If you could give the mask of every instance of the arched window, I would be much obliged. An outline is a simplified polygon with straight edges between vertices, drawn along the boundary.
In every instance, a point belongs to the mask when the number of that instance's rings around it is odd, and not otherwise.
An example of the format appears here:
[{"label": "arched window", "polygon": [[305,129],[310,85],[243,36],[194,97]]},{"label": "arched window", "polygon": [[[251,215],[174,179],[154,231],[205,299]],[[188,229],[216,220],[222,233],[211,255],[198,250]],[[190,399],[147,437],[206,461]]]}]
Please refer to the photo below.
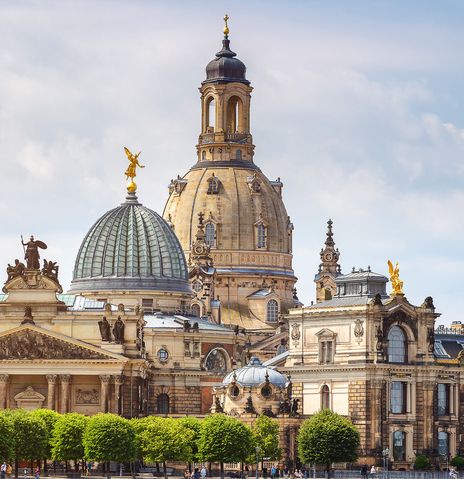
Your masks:
[{"label": "arched window", "polygon": [[216,110],[214,97],[210,97],[207,99],[206,106],[206,125],[207,129],[212,129],[214,132],[215,124],[215,116]]},{"label": "arched window", "polygon": [[241,102],[239,98],[234,96],[229,99],[227,106],[227,133],[231,134],[238,132],[239,122],[239,116],[241,108]]},{"label": "arched window", "polygon": [[205,241],[208,246],[213,247],[215,246],[216,242],[216,234],[215,227],[214,223],[207,223],[205,227]]},{"label": "arched window", "polygon": [[406,461],[406,432],[398,430],[393,433],[393,457],[395,461]]},{"label": "arched window", "polygon": [[266,232],[266,226],[262,223],[257,226],[257,247],[260,248],[265,248],[266,246],[266,241],[267,237]]},{"label": "arched window", "polygon": [[272,394],[272,388],[268,385],[264,385],[261,389],[261,394],[263,397],[263,398],[267,399],[271,398]]},{"label": "arched window", "polygon": [[157,413],[160,414],[169,414],[169,398],[168,394],[164,393],[160,393],[157,397]]},{"label": "arched window", "polygon": [[224,374],[227,370],[227,361],[226,357],[224,353],[221,349],[215,348],[210,351],[207,356],[205,360],[205,367],[207,371]]},{"label": "arched window", "polygon": [[268,301],[267,306],[267,321],[270,322],[277,322],[278,318],[279,309],[277,300],[272,299]]},{"label": "arched window", "polygon": [[321,409],[330,409],[330,390],[328,385],[323,385],[320,392],[321,396]]},{"label": "arched window", "polygon": [[217,177],[214,176],[214,174],[208,179],[208,183],[207,194],[218,194],[219,192],[220,183]]},{"label": "arched window", "polygon": [[206,151],[202,151],[201,158],[202,161],[206,161]]},{"label": "arched window", "polygon": [[406,338],[404,332],[399,326],[395,325],[390,328],[388,335],[388,361],[392,363],[405,363],[407,360],[407,354]]},{"label": "arched window", "polygon": [[441,431],[438,434],[438,452],[440,456],[448,457],[449,451],[449,435],[447,432]]},{"label": "arched window", "polygon": [[201,315],[201,310],[200,305],[196,304],[192,304],[191,309],[192,314],[197,317],[200,317]]}]

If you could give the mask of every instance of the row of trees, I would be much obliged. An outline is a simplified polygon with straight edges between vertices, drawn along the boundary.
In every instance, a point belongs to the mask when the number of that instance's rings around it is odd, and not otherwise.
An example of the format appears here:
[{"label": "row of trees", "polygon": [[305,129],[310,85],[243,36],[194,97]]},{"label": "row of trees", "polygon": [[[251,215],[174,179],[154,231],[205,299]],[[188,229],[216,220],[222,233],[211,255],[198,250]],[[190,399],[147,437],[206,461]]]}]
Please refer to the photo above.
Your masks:
[{"label": "row of trees", "polygon": [[77,413],[59,414],[46,408],[30,412],[18,409],[1,411],[0,416],[0,455],[3,459],[16,462],[16,473],[18,462],[22,460],[41,460],[50,459],[63,461],[74,460],[77,464],[80,460],[104,462],[114,461],[121,463],[125,463],[140,459],[149,462],[165,463],[171,461],[200,462],[198,461],[220,462],[222,476],[224,462],[254,462],[256,446],[262,456],[277,460],[281,454],[278,444],[279,427],[277,421],[265,416],[258,417],[251,428],[234,418],[221,414],[211,415],[202,420],[192,417],[174,419],[151,416],[143,418],[129,420],[113,414],[99,414],[89,417]]}]

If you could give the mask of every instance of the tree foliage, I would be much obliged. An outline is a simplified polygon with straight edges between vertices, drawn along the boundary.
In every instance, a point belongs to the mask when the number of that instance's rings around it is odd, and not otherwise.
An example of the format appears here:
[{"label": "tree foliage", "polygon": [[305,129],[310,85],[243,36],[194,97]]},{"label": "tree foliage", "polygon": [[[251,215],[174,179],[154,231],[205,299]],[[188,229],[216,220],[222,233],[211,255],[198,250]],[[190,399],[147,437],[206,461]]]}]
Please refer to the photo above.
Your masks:
[{"label": "tree foliage", "polygon": [[76,460],[84,457],[83,435],[89,420],[89,418],[81,414],[75,413],[68,413],[59,417],[55,424],[51,440],[52,446],[52,458],[55,460]]},{"label": "tree foliage", "polygon": [[328,470],[333,462],[353,462],[358,458],[357,451],[360,444],[359,433],[354,425],[347,419],[327,409],[324,409],[302,423],[298,436],[298,451],[300,459],[303,463],[313,463],[326,465]]},{"label": "tree foliage", "polygon": [[179,461],[187,461],[191,459],[192,455],[192,444],[194,440],[194,431],[184,426],[179,420],[169,418],[151,417],[140,420],[141,427],[136,428],[140,443],[140,447],[143,458],[150,462],[163,462],[168,460]]},{"label": "tree foliage", "polygon": [[253,438],[251,430],[248,426],[236,419],[222,414],[215,414],[207,417],[202,421],[202,425],[198,442],[199,455],[202,460],[214,462],[240,462],[245,460],[253,447]]},{"label": "tree foliage", "polygon": [[429,459],[426,455],[420,454],[418,454],[415,459],[414,465],[414,469],[417,470],[426,470],[431,468],[431,463]]},{"label": "tree foliage", "polygon": [[105,414],[101,413],[94,416],[89,419],[83,437],[84,452],[87,459],[99,461],[107,461],[124,462],[132,460],[135,457],[136,445],[135,431],[130,421],[114,414]]},{"label": "tree foliage", "polygon": [[260,452],[259,453],[261,457],[269,458],[271,460],[278,460],[281,456],[281,451],[279,447],[279,425],[277,421],[265,415],[260,415],[255,421],[252,426],[253,437],[255,446],[259,447]]},{"label": "tree foliage", "polygon": [[14,437],[13,422],[10,414],[8,414],[2,411],[0,414],[0,460],[11,460],[14,456],[15,447],[14,446]]},{"label": "tree foliage", "polygon": [[53,432],[56,422],[60,418],[60,414],[52,410],[48,409],[38,409],[31,412],[31,416],[37,417],[41,419],[45,422],[47,429],[48,438],[48,442],[44,457],[45,458],[51,458],[51,453]]},{"label": "tree foliage", "polygon": [[190,457],[186,460],[193,462],[199,462],[198,443],[201,431],[201,421],[195,417],[189,416],[187,417],[181,418],[178,420],[183,428],[189,429],[192,433],[191,450]]},{"label": "tree foliage", "polygon": [[451,465],[455,467],[459,470],[463,470],[464,468],[464,457],[459,455],[454,457],[453,457],[450,463]]},{"label": "tree foliage", "polygon": [[14,459],[19,460],[34,460],[41,459],[47,455],[49,440],[48,429],[45,421],[41,418],[24,410],[18,409],[13,411],[9,414],[12,421],[13,429],[13,433],[11,437],[14,444]]}]

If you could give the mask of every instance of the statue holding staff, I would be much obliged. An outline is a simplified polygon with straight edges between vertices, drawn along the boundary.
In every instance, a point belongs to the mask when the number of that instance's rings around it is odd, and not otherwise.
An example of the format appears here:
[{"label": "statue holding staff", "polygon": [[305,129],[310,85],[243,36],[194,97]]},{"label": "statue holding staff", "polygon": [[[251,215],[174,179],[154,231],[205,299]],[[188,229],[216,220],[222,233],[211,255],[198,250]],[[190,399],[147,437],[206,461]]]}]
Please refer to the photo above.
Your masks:
[{"label": "statue holding staff", "polygon": [[26,265],[28,269],[33,269],[40,270],[40,258],[39,249],[47,249],[47,245],[39,240],[35,240],[32,234],[28,242],[24,243],[22,235],[21,238],[21,243],[25,249],[25,253]]}]

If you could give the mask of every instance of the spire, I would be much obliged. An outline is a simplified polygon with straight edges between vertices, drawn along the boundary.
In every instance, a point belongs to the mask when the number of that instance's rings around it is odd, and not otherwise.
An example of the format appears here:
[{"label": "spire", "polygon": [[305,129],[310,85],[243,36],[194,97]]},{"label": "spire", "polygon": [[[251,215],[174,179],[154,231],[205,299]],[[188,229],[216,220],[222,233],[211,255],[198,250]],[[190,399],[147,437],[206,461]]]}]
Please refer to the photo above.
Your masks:
[{"label": "spire", "polygon": [[341,270],[338,262],[340,255],[339,250],[335,248],[335,243],[333,238],[333,234],[332,227],[333,223],[330,218],[327,223],[327,230],[325,244],[325,248],[321,249],[320,256],[322,262],[319,267],[319,273],[330,273],[335,275],[340,274]]},{"label": "spire", "polygon": [[223,32],[224,34],[224,38],[227,39],[228,39],[229,32],[228,23],[229,18],[228,14],[225,14],[224,19],[223,17],[224,21],[225,24]]}]

